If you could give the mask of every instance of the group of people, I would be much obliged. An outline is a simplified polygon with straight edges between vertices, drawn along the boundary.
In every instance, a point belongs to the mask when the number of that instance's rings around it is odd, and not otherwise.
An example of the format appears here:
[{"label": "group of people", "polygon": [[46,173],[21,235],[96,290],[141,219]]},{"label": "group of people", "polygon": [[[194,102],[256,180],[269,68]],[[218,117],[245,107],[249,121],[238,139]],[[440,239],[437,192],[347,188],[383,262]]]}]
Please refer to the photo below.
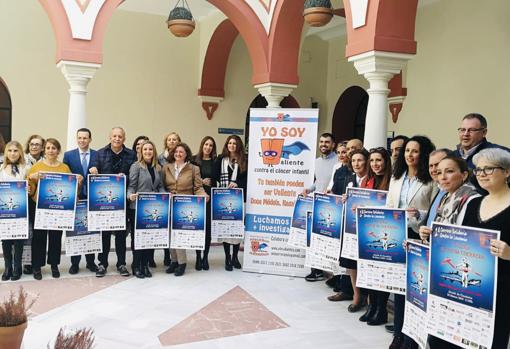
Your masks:
[{"label": "group of people", "polygon": [[[62,231],[34,229],[39,180],[44,172],[76,174],[78,179],[78,198],[87,199],[87,177],[91,174],[122,174],[126,176],[128,205],[126,217],[126,230],[102,231],[102,251],[97,257],[93,254],[85,254],[86,268],[99,277],[106,276],[112,235],[115,237],[116,267],[121,276],[131,275],[126,262],[126,237],[131,234],[131,249],[133,254],[131,272],[138,278],[152,277],[150,267],[155,267],[154,250],[147,249],[137,250],[134,246],[134,221],[137,192],[168,192],[172,194],[205,195],[208,201],[212,187],[246,188],[247,162],[242,139],[234,134],[228,137],[219,155],[215,140],[209,136],[203,138],[196,154],[192,154],[190,147],[173,131],[164,138],[163,151],[158,153],[155,143],[145,136],[136,137],[131,150],[125,146],[126,134],[122,127],[113,127],[110,132],[110,143],[97,151],[90,148],[92,137],[90,129],[80,128],[76,134],[78,148],[65,152],[62,161],[58,160],[62,149],[59,141],[53,138],[45,139],[38,135],[30,136],[24,149],[18,141],[9,141],[4,148],[4,159],[0,169],[0,180],[28,180],[29,236],[29,240],[2,240],[5,269],[1,277],[2,281],[19,280],[23,274],[32,274],[37,281],[43,278],[42,268],[48,263],[53,278],[60,277],[59,265],[61,260]],[[185,249],[165,249],[164,263],[166,267],[166,273],[182,276],[185,272],[187,262]],[[241,239],[224,239],[218,241],[223,243],[225,254],[225,270],[230,271],[242,268],[238,256]],[[205,249],[196,251],[195,270],[209,270],[208,256],[211,243],[211,227],[210,206],[206,211],[206,236]],[[69,274],[78,274],[81,256],[72,256]],[[24,245],[30,245],[31,261],[22,266]]]},{"label": "group of people", "polygon": [[[458,132],[460,142],[455,150],[437,149],[428,137],[417,135],[412,137],[398,136],[392,140],[389,151],[385,148],[364,149],[362,141],[356,138],[336,144],[333,134],[325,133],[319,137],[319,156],[315,163],[315,182],[304,193],[325,192],[344,196],[348,187],[358,187],[388,191],[386,206],[406,210],[408,214],[408,238],[428,243],[432,221],[497,230],[501,231],[501,238],[490,242],[491,253],[499,259],[494,341],[493,348],[507,348],[510,328],[503,317],[510,312],[510,301],[507,295],[510,291],[510,191],[508,183],[510,175],[510,149],[486,141],[487,122],[483,115],[472,113],[462,119]],[[154,250],[137,250],[134,246],[134,222],[137,192],[163,192],[209,196],[213,187],[247,188],[247,158],[242,140],[236,135],[229,136],[219,154],[214,138],[208,136],[203,138],[195,155],[174,131],[164,138],[162,153],[158,153],[155,142],[144,136],[136,137],[131,150],[125,146],[126,134],[120,126],[111,129],[109,144],[96,151],[90,148],[92,137],[90,129],[82,128],[76,132],[78,148],[64,153],[63,162],[58,159],[62,148],[57,139],[31,135],[24,148],[18,141],[11,141],[5,145],[3,163],[0,168],[0,180],[28,180],[30,240],[2,240],[5,265],[2,281],[19,279],[22,274],[32,274],[36,280],[42,280],[42,267],[49,263],[53,278],[58,278],[61,252],[62,231],[34,230],[38,180],[43,172],[75,173],[78,177],[79,199],[87,199],[87,175],[92,174],[124,174],[127,179],[127,230],[102,232],[102,249],[96,265],[94,253],[86,255],[86,268],[101,278],[107,273],[111,236],[115,236],[116,268],[121,276],[130,276],[126,261],[126,236],[131,233],[131,248],[133,252],[131,271],[137,278],[152,277],[150,267],[155,267]],[[337,293],[327,298],[331,301],[352,300],[347,310],[352,313],[366,310],[359,319],[371,326],[386,324],[388,320],[387,305],[390,293],[363,289],[356,287],[357,263],[353,260],[340,257],[340,264],[326,282]],[[394,324],[385,326],[394,334],[390,348],[417,348],[418,344],[402,333],[405,296],[394,294]],[[167,272],[179,276],[184,275],[187,262],[185,249],[165,249],[164,263]],[[223,239],[226,271],[242,268],[238,256],[241,239]],[[206,242],[204,251],[196,251],[195,270],[209,270],[208,254],[211,243],[211,219],[208,201],[206,221]],[[440,339],[429,335],[429,344],[432,349],[453,347]],[[306,281],[326,280],[326,273],[313,268]],[[25,243],[31,246],[31,263],[22,266],[22,254]],[[69,274],[78,274],[81,256],[73,256]],[[347,270],[347,275],[342,275],[340,266]]]},{"label": "group of people", "polygon": [[[325,133],[320,136],[319,145],[320,156],[316,160],[314,185],[304,191],[304,195],[314,191],[341,195],[344,201],[347,187],[376,189],[388,191],[386,206],[392,208],[406,209],[408,218],[407,238],[429,244],[432,222],[437,222],[496,230],[501,232],[500,239],[490,241],[490,253],[498,258],[498,285],[497,289],[494,338],[492,348],[506,349],[509,341],[510,327],[504,318],[510,311],[510,236],[510,149],[487,141],[487,120],[481,114],[473,113],[464,116],[458,129],[459,143],[456,150],[438,149],[428,137],[417,135],[412,137],[398,136],[391,141],[390,152],[384,148],[364,149],[362,140],[354,139],[336,144],[333,134]],[[331,301],[352,301],[347,310],[352,313],[365,309],[359,320],[371,326],[386,324],[388,320],[387,304],[390,294],[386,292],[363,289],[356,287],[357,261],[340,257],[340,266],[347,270],[347,275],[341,275],[339,266],[332,267],[335,275],[330,275],[325,283],[337,292],[327,299]],[[389,349],[418,348],[418,344],[402,332],[405,309],[405,296],[394,294],[394,325],[386,325],[386,330],[394,334]],[[452,344],[430,335],[428,341],[430,348],[456,348]],[[306,281],[319,281],[328,278],[323,270],[312,269],[311,273],[306,277]]]}]

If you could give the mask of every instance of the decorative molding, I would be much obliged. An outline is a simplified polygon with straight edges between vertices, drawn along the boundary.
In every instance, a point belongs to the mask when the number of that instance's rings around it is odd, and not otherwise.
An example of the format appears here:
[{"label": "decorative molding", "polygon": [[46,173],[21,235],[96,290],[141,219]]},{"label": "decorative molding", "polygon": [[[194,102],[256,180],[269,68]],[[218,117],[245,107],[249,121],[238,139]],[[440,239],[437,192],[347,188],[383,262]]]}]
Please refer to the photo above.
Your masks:
[{"label": "decorative molding", "polygon": [[392,118],[393,123],[397,123],[399,115],[403,107],[403,103],[405,99],[405,96],[400,96],[396,97],[392,97],[388,98],[389,108]]},{"label": "decorative molding", "polygon": [[268,36],[269,36],[271,26],[273,18],[276,5],[279,0],[243,0],[252,10],[263,26]]},{"label": "decorative molding", "polygon": [[353,29],[359,28],[365,26],[367,17],[368,8],[368,4],[369,0],[349,0],[350,2],[351,15],[352,21],[352,25]]},{"label": "decorative molding", "polygon": [[57,68],[59,68],[68,82],[70,86],[69,92],[87,93],[87,88],[88,82],[93,78],[96,72],[101,66],[100,64],[70,61],[61,61],[57,64]]},{"label": "decorative molding", "polygon": [[202,109],[205,111],[207,119],[210,120],[212,119],[215,112],[218,108],[219,107],[219,103],[224,99],[220,97],[210,96],[199,96],[200,101],[201,99],[202,105]]},{"label": "decorative molding", "polygon": [[100,11],[106,0],[89,0],[84,3],[78,3],[77,1],[67,0],[60,0],[64,8],[71,30],[73,39],[91,40],[96,20]]},{"label": "decorative molding", "polygon": [[280,102],[292,92],[298,85],[283,84],[279,83],[266,82],[268,83],[259,84],[254,86],[259,92],[263,96],[264,96],[268,104],[267,108],[280,108]]},{"label": "decorative molding", "polygon": [[392,75],[399,74],[409,60],[413,58],[416,55],[410,54],[397,53],[378,51],[372,51],[353,56],[348,58],[348,61],[353,63],[359,74],[365,74],[374,72],[383,73],[388,73]]}]

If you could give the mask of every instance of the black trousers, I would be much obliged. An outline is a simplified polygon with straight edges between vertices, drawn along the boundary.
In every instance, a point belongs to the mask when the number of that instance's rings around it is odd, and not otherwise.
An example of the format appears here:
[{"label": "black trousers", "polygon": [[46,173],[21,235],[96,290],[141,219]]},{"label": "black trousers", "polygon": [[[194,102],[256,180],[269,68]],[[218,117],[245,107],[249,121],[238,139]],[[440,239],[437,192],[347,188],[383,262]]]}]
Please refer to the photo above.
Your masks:
[{"label": "black trousers", "polygon": [[[24,240],[19,240],[2,240],[2,249],[4,257],[5,269],[14,267],[21,271],[22,261],[22,256],[23,252]],[[12,253],[14,248],[14,254]]]},{"label": "black trousers", "polygon": [[[211,207],[210,205],[211,201],[209,200],[206,205],[206,219],[205,240],[205,248],[203,251],[203,257],[206,258],[208,256],[211,244]],[[201,250],[196,250],[196,252],[197,256],[201,256],[202,252]]]},{"label": "black trousers", "polygon": [[35,270],[42,267],[46,264],[45,260],[47,250],[47,263],[52,266],[56,266],[60,264],[62,243],[62,231],[56,230],[42,230],[34,229],[34,232],[32,242],[32,265]]},{"label": "black trousers", "polygon": [[114,235],[115,237],[115,246],[117,258],[117,262],[116,264],[117,268],[122,265],[126,265],[126,230],[120,231],[102,231],[102,246],[103,252],[98,255],[98,259],[100,264],[106,268],[108,267],[108,256],[110,251],[111,245],[111,236]]},{"label": "black trousers", "polygon": [[[95,263],[95,254],[86,254],[85,257],[86,261],[86,265],[91,265]],[[82,255],[77,255],[79,256],[71,256],[71,264],[74,265],[78,266],[81,260]]]},{"label": "black trousers", "polygon": [[131,248],[133,255],[133,262],[132,264],[133,268],[142,268],[148,266],[150,260],[154,255],[154,249],[145,249],[135,250],[135,215],[136,211],[133,209],[128,209],[128,219],[129,229],[131,237]]}]

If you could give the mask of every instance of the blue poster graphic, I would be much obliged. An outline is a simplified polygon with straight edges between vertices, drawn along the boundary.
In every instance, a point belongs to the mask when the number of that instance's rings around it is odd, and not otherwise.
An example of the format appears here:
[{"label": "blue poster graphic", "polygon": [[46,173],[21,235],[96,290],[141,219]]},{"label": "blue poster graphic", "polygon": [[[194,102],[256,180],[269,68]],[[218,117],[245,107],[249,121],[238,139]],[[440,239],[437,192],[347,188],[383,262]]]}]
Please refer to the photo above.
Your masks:
[{"label": "blue poster graphic", "polygon": [[407,242],[407,273],[406,296],[406,300],[419,308],[425,312],[427,311],[428,282],[429,276],[429,258],[430,256],[429,247],[409,241]]},{"label": "blue poster graphic", "polygon": [[139,230],[164,229],[168,229],[169,223],[169,218],[170,194],[166,193],[138,193],[136,207],[136,229]]},{"label": "blue poster graphic", "polygon": [[473,228],[434,223],[432,228],[431,241],[431,253],[430,294],[476,308],[492,311],[494,303],[497,260],[490,252],[490,239],[499,239],[499,232]]},{"label": "blue poster graphic", "polygon": [[403,243],[407,236],[407,219],[405,210],[385,208],[357,208],[358,251],[359,257],[361,259],[383,262],[396,263],[404,264],[406,261],[406,252],[403,247]]},{"label": "blue poster graphic", "polygon": [[77,196],[77,176],[72,174],[56,173],[43,173],[41,178],[39,181],[37,207],[39,209],[46,209],[66,211],[74,211],[75,207],[75,203]]},{"label": "blue poster graphic", "polygon": [[88,191],[89,211],[105,211],[124,210],[126,198],[125,189],[126,181],[124,175],[88,175]]},{"label": "blue poster graphic", "polygon": [[0,219],[6,219],[27,218],[27,185],[26,181],[2,181],[0,184]]},{"label": "blue poster graphic", "polygon": [[311,238],[312,226],[312,218],[313,214],[312,211],[307,211],[306,214],[306,225],[307,243],[307,247],[310,247]]},{"label": "blue poster graphic", "polygon": [[321,235],[331,237],[336,239],[340,239],[341,233],[343,204],[341,200],[341,196],[325,194],[314,193],[312,227],[312,232]]},{"label": "blue poster graphic", "polygon": [[205,219],[204,215],[205,211],[205,198],[201,196],[179,195],[172,195],[172,206],[171,210],[172,220],[172,229],[183,230],[205,230]]},{"label": "blue poster graphic", "polygon": [[88,230],[87,215],[87,200],[79,200],[76,204],[75,215],[74,226],[74,230],[70,231],[66,231],[66,237],[73,237],[77,236],[86,235],[90,233]]},{"label": "blue poster graphic", "polygon": [[293,213],[291,226],[299,229],[306,230],[307,226],[307,213],[312,211],[313,205],[313,199],[308,197],[300,196],[297,197]]},{"label": "blue poster graphic", "polygon": [[345,204],[345,209],[344,232],[350,234],[356,234],[356,207],[376,207],[385,206],[387,193],[386,191],[382,191],[359,188],[347,188],[346,194],[347,198]]},{"label": "blue poster graphic", "polygon": [[229,188],[212,188],[212,203],[211,207],[213,220],[242,221],[243,219],[243,189],[237,188],[227,189]]}]

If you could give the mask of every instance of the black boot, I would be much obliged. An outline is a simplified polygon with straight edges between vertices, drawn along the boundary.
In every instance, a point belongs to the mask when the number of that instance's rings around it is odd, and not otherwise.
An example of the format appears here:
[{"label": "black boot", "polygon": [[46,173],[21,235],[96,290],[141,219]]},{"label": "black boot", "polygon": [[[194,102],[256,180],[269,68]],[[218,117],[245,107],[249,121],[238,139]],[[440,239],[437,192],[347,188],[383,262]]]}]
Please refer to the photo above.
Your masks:
[{"label": "black boot", "polygon": [[12,270],[12,265],[10,265],[6,267],[4,273],[2,275],[1,279],[2,281],[6,281],[10,280],[10,279],[12,275],[13,269]]},{"label": "black boot", "polygon": [[143,273],[146,278],[151,278],[152,276],[152,274],[149,268],[150,267],[146,265],[146,266],[143,267]]},{"label": "black boot", "polygon": [[196,256],[195,270],[196,269],[198,271],[202,270],[202,262],[201,255],[200,251],[197,251]]},{"label": "black boot", "polygon": [[366,311],[359,319],[359,321],[366,322],[373,317],[376,312],[377,308],[376,305],[372,304],[369,304]]},{"label": "black boot", "polygon": [[166,266],[170,266],[171,262],[171,259],[169,249],[164,249],[164,265]]},{"label": "black boot", "polygon": [[208,256],[204,254],[204,255],[202,259],[202,269],[205,270],[209,270],[210,266],[209,268]]},{"label": "black boot", "polygon": [[24,265],[23,270],[23,274],[28,275],[29,275],[33,274],[33,270],[32,265]]},{"label": "black boot", "polygon": [[146,276],[144,274],[139,267],[137,267],[133,269],[133,273],[135,276],[136,277],[140,279],[142,279]]},{"label": "black boot", "polygon": [[22,272],[22,268],[21,265],[19,266],[14,266],[11,278],[11,281],[16,281],[20,279],[21,277]]},{"label": "black boot", "polygon": [[375,313],[374,313],[372,317],[368,319],[367,324],[371,326],[376,326],[384,324],[386,324],[388,320],[388,313],[386,307],[387,306],[382,307],[378,306]]},{"label": "black boot", "polygon": [[186,267],[186,263],[182,264],[179,264],[175,271],[174,275],[177,276],[182,276],[185,272]]},{"label": "black boot", "polygon": [[225,258],[225,270],[228,271],[233,271],[232,260],[230,254],[227,254]]},{"label": "black boot", "polygon": [[178,263],[176,262],[171,262],[167,269],[164,271],[168,274],[171,274],[175,272],[178,266]]},{"label": "black boot", "polygon": [[238,258],[237,254],[234,254],[232,258],[232,263],[233,267],[237,269],[241,269],[242,267],[242,266]]}]

